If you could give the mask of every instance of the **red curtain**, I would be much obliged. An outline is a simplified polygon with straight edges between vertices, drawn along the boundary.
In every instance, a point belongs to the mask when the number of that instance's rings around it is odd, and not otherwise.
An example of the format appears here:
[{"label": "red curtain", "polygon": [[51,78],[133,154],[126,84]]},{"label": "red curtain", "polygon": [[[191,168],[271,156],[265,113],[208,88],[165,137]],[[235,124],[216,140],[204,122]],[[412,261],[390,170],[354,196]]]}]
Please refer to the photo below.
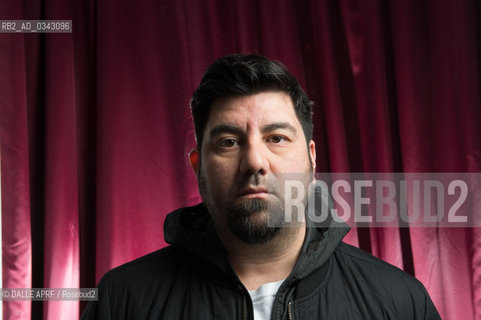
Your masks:
[{"label": "red curtain", "polygon": [[[319,172],[481,172],[481,106],[480,102],[481,6],[477,0],[371,0],[367,1],[301,0],[206,0],[70,1],[55,0],[19,1],[0,0],[0,19],[72,19],[72,34],[0,34],[0,110],[3,288],[51,287],[92,287],[111,268],[164,246],[162,227],[166,214],[177,207],[198,203],[197,183],[185,156],[194,145],[194,135],[188,108],[189,100],[206,67],[218,57],[232,53],[259,53],[283,62],[298,77],[315,104],[315,134]],[[481,315],[481,233],[479,229],[378,229],[358,228],[351,231],[346,240],[413,274],[424,283],[443,319],[479,319]],[[85,304],[77,302],[36,302],[12,301],[3,303],[4,319],[70,319],[78,317]]]}]

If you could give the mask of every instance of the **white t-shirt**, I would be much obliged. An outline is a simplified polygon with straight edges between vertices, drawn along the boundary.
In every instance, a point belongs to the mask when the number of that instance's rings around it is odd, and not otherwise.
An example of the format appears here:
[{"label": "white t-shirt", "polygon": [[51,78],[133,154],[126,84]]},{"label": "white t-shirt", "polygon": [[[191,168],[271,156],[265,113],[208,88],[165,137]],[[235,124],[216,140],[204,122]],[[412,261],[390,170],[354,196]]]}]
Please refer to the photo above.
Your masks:
[{"label": "white t-shirt", "polygon": [[253,303],[254,315],[254,320],[270,320],[272,311],[273,304],[278,290],[284,281],[283,280],[275,282],[267,283],[261,286],[255,290],[248,290],[251,297]]}]

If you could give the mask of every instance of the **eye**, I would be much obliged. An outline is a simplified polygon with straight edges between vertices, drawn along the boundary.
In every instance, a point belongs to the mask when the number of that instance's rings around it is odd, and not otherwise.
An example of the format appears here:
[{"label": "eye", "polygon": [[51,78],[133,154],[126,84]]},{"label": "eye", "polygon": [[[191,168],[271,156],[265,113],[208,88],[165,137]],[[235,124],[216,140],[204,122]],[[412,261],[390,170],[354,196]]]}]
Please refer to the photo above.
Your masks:
[{"label": "eye", "polygon": [[268,138],[268,142],[271,142],[275,144],[279,144],[283,143],[287,141],[287,138],[283,136],[277,135],[275,135]]},{"label": "eye", "polygon": [[228,139],[223,139],[218,142],[217,145],[222,148],[232,148],[238,145],[238,141],[236,139],[232,138],[226,138]]}]

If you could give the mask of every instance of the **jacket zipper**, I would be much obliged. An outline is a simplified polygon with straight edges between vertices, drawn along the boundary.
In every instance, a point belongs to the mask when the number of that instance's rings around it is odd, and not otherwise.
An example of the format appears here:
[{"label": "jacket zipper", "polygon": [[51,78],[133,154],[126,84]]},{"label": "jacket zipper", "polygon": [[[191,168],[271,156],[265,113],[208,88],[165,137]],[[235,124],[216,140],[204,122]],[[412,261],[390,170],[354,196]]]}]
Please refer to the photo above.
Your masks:
[{"label": "jacket zipper", "polygon": [[288,318],[289,320],[293,320],[292,309],[292,301],[289,301],[288,304]]}]

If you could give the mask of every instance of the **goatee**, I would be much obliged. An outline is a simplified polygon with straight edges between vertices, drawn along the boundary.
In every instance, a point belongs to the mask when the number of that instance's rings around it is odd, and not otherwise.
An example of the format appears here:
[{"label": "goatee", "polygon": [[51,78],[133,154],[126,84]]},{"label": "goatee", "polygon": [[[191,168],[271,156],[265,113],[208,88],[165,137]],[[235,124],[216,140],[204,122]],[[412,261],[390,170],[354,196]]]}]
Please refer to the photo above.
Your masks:
[{"label": "goatee", "polygon": [[206,205],[212,216],[216,216],[219,219],[225,218],[227,227],[233,235],[246,244],[253,245],[266,243],[276,237],[281,231],[285,224],[284,217],[284,208],[279,198],[272,201],[257,198],[251,199],[244,199],[238,198],[234,200],[228,201],[213,198],[208,190],[207,183],[203,175],[199,176],[199,191]]},{"label": "goatee", "polygon": [[[263,244],[275,238],[281,232],[283,221],[283,211],[281,207],[273,205],[264,199],[243,199],[232,202],[226,207],[227,220],[227,224],[231,232],[238,238],[245,243],[251,245]],[[274,218],[276,221],[269,220]]]}]

